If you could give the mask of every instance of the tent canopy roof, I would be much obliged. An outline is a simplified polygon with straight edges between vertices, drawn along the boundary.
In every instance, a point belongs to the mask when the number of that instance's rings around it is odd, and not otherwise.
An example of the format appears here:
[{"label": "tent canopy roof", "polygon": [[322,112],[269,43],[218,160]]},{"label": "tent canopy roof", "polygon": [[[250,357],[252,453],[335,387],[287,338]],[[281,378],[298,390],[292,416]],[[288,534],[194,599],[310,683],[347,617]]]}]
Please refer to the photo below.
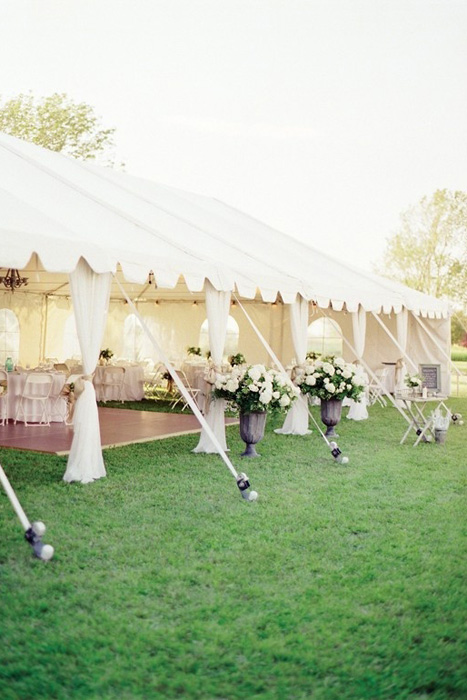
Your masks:
[{"label": "tent canopy roof", "polygon": [[[404,306],[415,313],[435,317],[448,316],[447,303],[388,280],[356,269],[322,253],[217,200],[161,185],[90,163],[78,161],[0,133],[0,231],[2,238],[0,265],[4,268],[29,269],[29,291],[67,294],[67,280],[49,279],[44,273],[31,275],[40,267],[51,273],[70,273],[82,256],[96,272],[121,272],[127,284],[146,285],[144,295],[160,295],[162,289],[180,291],[182,276],[189,294],[201,292],[206,278],[219,290],[237,290],[241,297],[254,298],[259,291],[264,301],[275,301],[278,293],[287,304],[299,294],[323,307],[353,311],[361,305],[367,311],[399,312]],[[157,288],[146,286],[150,269],[154,272]]]}]

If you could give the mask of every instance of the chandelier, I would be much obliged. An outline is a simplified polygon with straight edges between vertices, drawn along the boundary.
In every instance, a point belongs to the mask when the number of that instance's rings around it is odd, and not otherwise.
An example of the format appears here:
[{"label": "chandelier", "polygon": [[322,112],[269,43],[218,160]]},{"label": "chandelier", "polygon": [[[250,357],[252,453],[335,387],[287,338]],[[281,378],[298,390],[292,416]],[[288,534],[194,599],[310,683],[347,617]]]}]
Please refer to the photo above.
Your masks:
[{"label": "chandelier", "polygon": [[19,271],[16,269],[8,269],[7,274],[3,276],[0,276],[0,285],[3,284],[6,289],[13,291],[19,288],[24,285],[24,287],[28,285],[28,277],[21,277]]}]

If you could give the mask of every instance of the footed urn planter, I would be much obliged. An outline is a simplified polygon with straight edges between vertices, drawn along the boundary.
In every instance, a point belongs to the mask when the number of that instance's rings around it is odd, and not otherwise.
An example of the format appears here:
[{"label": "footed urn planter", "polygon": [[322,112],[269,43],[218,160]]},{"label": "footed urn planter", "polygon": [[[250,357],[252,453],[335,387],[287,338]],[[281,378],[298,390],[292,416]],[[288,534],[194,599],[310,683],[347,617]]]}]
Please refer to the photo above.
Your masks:
[{"label": "footed urn planter", "polygon": [[240,435],[242,439],[246,444],[246,448],[241,457],[257,457],[261,456],[256,451],[255,446],[264,436],[267,413],[265,412],[253,412],[251,413],[240,414]]},{"label": "footed urn planter", "polygon": [[342,404],[342,400],[338,399],[330,399],[328,400],[321,400],[321,420],[327,428],[325,433],[326,437],[339,437],[334,428],[339,422],[341,418]]}]

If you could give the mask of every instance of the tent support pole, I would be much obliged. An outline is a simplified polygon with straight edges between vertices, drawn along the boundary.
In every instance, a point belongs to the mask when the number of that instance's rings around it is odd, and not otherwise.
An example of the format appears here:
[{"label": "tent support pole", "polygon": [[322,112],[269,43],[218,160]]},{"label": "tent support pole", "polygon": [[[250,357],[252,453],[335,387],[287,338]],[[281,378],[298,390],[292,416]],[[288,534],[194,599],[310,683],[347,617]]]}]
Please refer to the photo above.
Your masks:
[{"label": "tent support pole", "polygon": [[41,353],[40,360],[45,360],[46,344],[47,329],[48,321],[48,308],[49,298],[47,294],[45,296],[43,322],[42,326]]},{"label": "tent support pole", "polygon": [[243,497],[247,500],[256,500],[258,494],[254,491],[247,492],[250,485],[248,479],[245,474],[237,472],[223,449],[214,433],[199,409],[196,403],[186,389],[178,374],[163,350],[152,334],[144,320],[139,313],[135,305],[127,295],[114,273],[114,278],[120,290],[128,304],[140,322],[147,336],[152,343],[159,357],[161,358],[183,397],[190,407],[201,425],[217,449],[220,456],[235,479]]},{"label": "tent support pole", "polygon": [[[257,336],[265,348],[267,352],[282,374],[289,379],[289,377],[284,367],[276,355],[271,347],[267,342],[264,337],[256,326],[236,295],[234,295],[237,303],[243,312]],[[337,447],[337,443],[330,443],[316,421],[311,411],[309,403],[307,400],[307,407],[308,413],[318,430],[326,445],[331,449],[331,453],[336,461],[341,461],[341,452]],[[348,462],[348,458],[345,458],[344,463]]]},{"label": "tent support pole", "polygon": [[373,316],[393,342],[403,355],[410,363],[414,368],[417,373],[418,367],[402,347],[394,336],[387,327],[378,316],[375,312],[371,311],[372,316]]},{"label": "tent support pole", "polygon": [[[358,356],[358,354],[355,349],[344,336],[339,326],[339,332],[343,341],[346,345],[362,364],[367,372],[368,372],[374,381],[379,385],[383,392],[390,402],[399,412],[409,424],[412,424],[411,420],[404,411],[397,403],[391,394],[387,390],[383,383],[379,381],[379,379],[363,358]],[[330,318],[330,316],[324,312],[320,307],[319,311],[325,318]]]},{"label": "tent support pole", "polygon": [[419,324],[428,336],[440,351],[443,355],[449,362],[450,368],[456,372],[458,377],[460,376],[464,376],[464,373],[455,366],[450,357],[437,341],[435,337],[425,325],[417,315],[413,314],[414,317]]}]

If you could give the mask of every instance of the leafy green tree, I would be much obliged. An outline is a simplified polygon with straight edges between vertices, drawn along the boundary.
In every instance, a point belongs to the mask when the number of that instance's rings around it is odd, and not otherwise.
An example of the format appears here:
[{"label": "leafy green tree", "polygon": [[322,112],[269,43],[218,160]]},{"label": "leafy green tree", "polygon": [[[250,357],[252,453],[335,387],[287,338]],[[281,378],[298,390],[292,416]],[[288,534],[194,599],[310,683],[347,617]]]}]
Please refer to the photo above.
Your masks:
[{"label": "leafy green tree", "polygon": [[440,297],[447,297],[465,308],[467,304],[467,192],[443,190],[438,190],[430,197],[424,196],[420,202],[402,213],[400,231],[388,240],[383,260],[383,265],[377,271],[416,289]]},{"label": "leafy green tree", "polygon": [[0,131],[44,147],[50,150],[60,152],[81,160],[90,160],[99,157],[100,161],[107,165],[114,165],[113,149],[114,145],[113,137],[115,128],[103,129],[100,120],[94,113],[93,108],[84,102],[80,103],[75,102],[63,93],[55,93],[47,97],[36,98],[31,94],[21,94],[5,101],[0,99]]}]

